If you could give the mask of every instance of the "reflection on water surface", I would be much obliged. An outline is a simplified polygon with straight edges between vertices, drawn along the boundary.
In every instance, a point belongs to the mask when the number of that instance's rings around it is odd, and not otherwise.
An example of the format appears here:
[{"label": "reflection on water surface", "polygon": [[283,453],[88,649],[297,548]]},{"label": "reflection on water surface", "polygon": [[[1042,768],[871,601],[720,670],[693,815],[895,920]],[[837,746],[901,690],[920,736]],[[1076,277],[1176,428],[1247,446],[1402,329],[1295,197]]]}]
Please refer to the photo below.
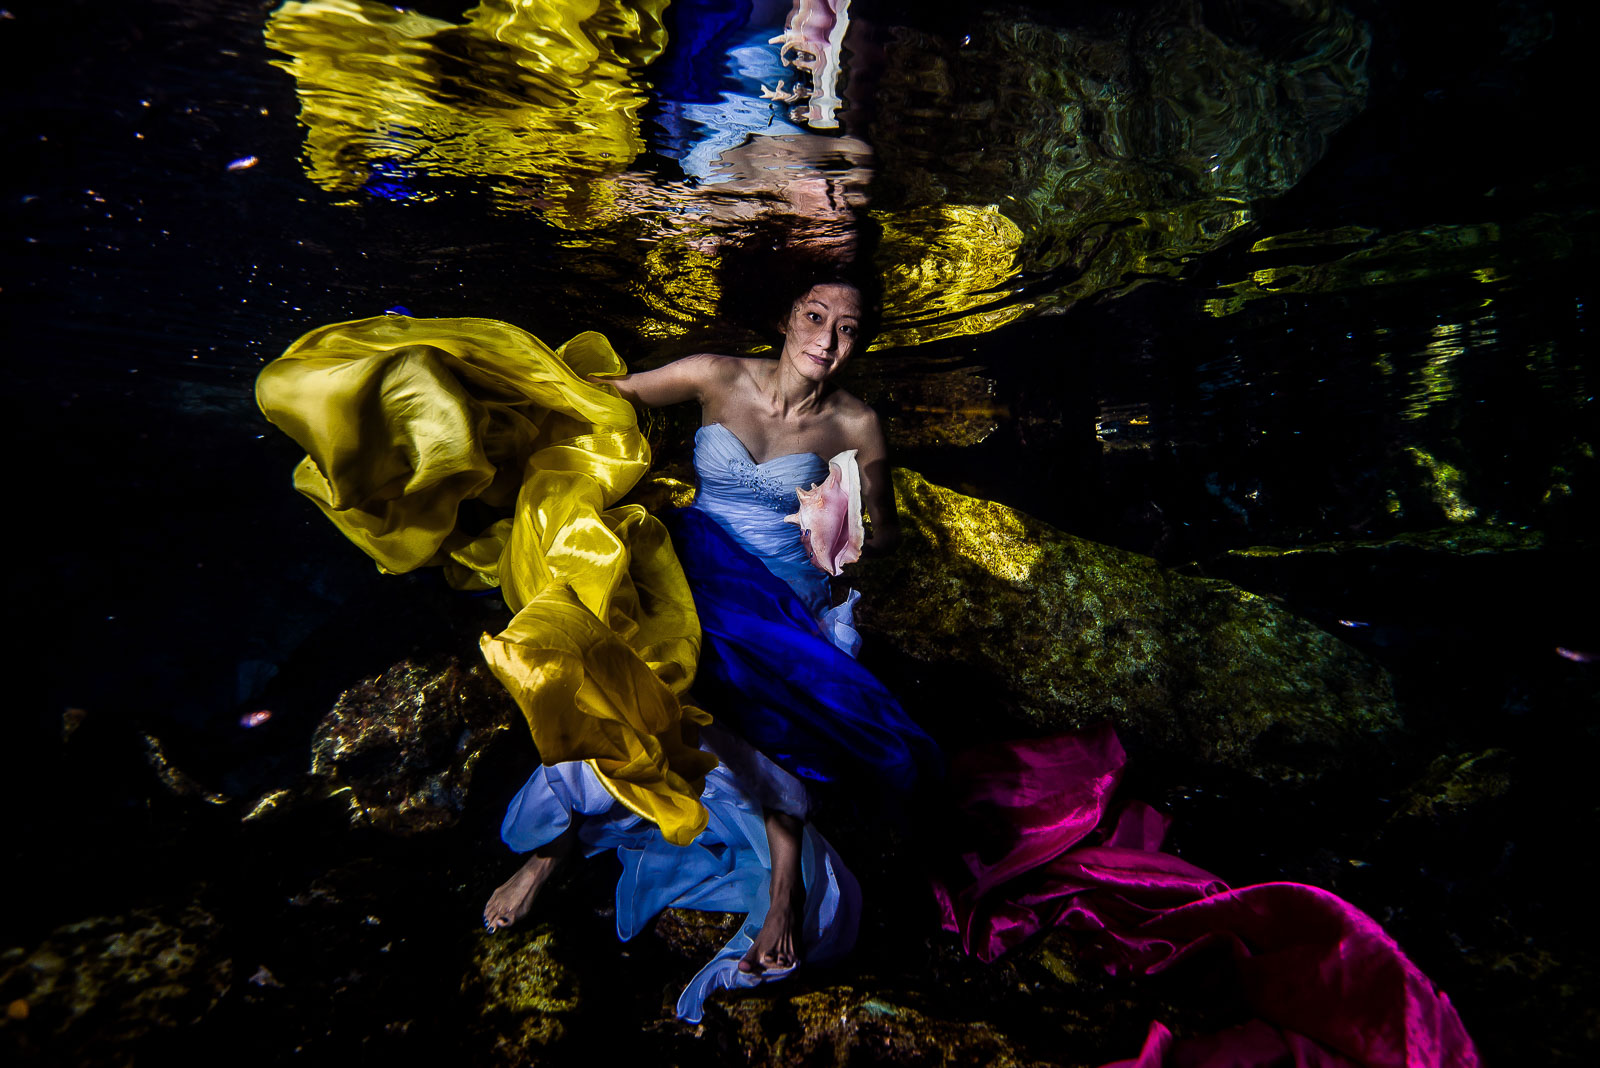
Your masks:
[{"label": "reflection on water surface", "polygon": [[[1592,18],[1571,5],[1478,3],[1442,22],[1415,5],[1175,2],[942,8],[913,2],[368,3],[61,2],[0,20],[17,60],[3,301],[12,338],[17,454],[39,459],[37,499],[18,514],[38,547],[14,567],[17,603],[40,606],[24,733],[9,755],[61,785],[18,799],[17,864],[62,875],[22,883],[8,945],[109,910],[94,850],[61,852],[98,827],[129,895],[190,901],[196,883],[226,886],[255,920],[227,919],[238,971],[211,1024],[221,1034],[268,996],[315,1008],[317,961],[279,967],[275,909],[307,892],[298,849],[235,880],[213,858],[238,827],[234,802],[178,810],[157,772],[201,798],[276,798],[303,771],[311,728],[340,691],[411,653],[451,648],[483,611],[412,579],[381,580],[285,488],[296,450],[261,426],[248,389],[259,367],[310,326],[405,307],[416,315],[506,318],[553,341],[597,327],[637,366],[697,350],[748,351],[760,338],[737,273],[766,246],[827,262],[869,253],[884,280],[888,328],[850,385],[884,412],[898,460],[934,481],[1278,600],[1390,670],[1407,730],[1364,774],[1294,794],[1169,766],[1149,771],[1139,791],[1171,808],[1188,846],[1234,878],[1309,878],[1371,906],[1457,1001],[1492,1060],[1516,1060],[1535,1021],[1544,1063],[1580,1063],[1596,957],[1550,889],[1570,881],[1562,813],[1586,813],[1594,682],[1595,384],[1589,327],[1597,236],[1594,176],[1573,123]],[[447,938],[401,967],[406,948],[363,907],[343,928],[377,936],[366,973],[405,976],[405,990],[329,995],[383,1050],[434,1040],[381,1029],[401,1016],[438,1025],[460,996]],[[1044,1026],[1030,972],[997,978],[985,996],[1020,1034]],[[896,676],[915,700],[986,710],[983,699],[916,670]],[[360,1051],[331,1018],[284,1026],[330,1059]],[[465,899],[430,874],[416,885],[428,929]],[[670,416],[653,433],[662,465],[681,472],[686,429]],[[248,980],[264,962],[283,987]]]},{"label": "reflection on water surface", "polygon": [[[836,0],[799,0],[785,13],[776,5],[486,2],[469,10],[460,25],[368,0],[313,0],[283,4],[268,20],[267,40],[295,81],[306,133],[306,175],[326,190],[393,199],[486,196],[499,211],[530,210],[563,229],[584,231],[586,246],[628,256],[641,239],[707,250],[758,218],[780,218],[812,244],[848,253],[846,233],[876,176],[871,212],[888,239],[879,262],[887,283],[885,346],[991,331],[1022,316],[1180,273],[1184,264],[1250,221],[1253,203],[1291,188],[1365,100],[1368,30],[1334,4],[1277,12],[1266,27],[1203,27],[1183,4],[1168,4],[1069,29],[1033,22],[1025,11],[985,18],[958,41],[903,25],[876,24]],[[683,278],[658,259],[649,274],[653,299],[685,313],[684,288],[703,293],[707,279],[691,270]],[[791,63],[812,85],[778,89]]]}]

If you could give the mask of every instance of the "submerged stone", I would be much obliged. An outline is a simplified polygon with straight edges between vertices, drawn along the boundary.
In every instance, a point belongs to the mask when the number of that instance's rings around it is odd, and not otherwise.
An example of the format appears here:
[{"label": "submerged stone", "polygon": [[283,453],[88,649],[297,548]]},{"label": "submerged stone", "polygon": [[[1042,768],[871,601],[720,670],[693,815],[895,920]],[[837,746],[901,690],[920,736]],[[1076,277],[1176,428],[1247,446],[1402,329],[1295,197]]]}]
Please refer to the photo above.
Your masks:
[{"label": "submerged stone", "polygon": [[1356,650],[1270,601],[1226,582],[1181,576],[1146,557],[1074,537],[1013,509],[932,485],[915,472],[898,470],[895,481],[905,542],[895,554],[866,563],[858,577],[864,594],[860,624],[917,662],[980,681],[996,708],[1040,730],[1076,729],[1106,719],[1146,744],[1270,779],[1312,778],[1341,761],[1346,750],[1400,724],[1389,675]]},{"label": "submerged stone", "polygon": [[914,1006],[915,995],[907,997],[885,992],[872,993],[847,984],[787,994],[774,989],[721,1002],[716,1021],[731,1026],[733,1042],[747,1065],[826,1065],[883,1064],[906,1065],[985,1065],[994,1068],[1019,1068],[1047,1063],[1021,1053],[1011,1038],[990,1022],[955,1019]]},{"label": "submerged stone", "polygon": [[1410,532],[1386,539],[1315,543],[1310,545],[1285,547],[1257,546],[1229,551],[1224,558],[1231,561],[1280,561],[1296,558],[1312,559],[1337,555],[1361,554],[1366,555],[1413,551],[1466,556],[1540,550],[1546,545],[1543,533],[1516,527],[1464,524],[1434,530]]},{"label": "submerged stone", "polygon": [[536,1063],[539,1053],[565,1036],[579,1006],[579,984],[576,976],[553,952],[555,934],[548,922],[528,929],[511,928],[478,938],[461,985],[462,996],[478,1015],[473,1028],[485,1041],[497,1062],[509,1065]]},{"label": "submerged stone", "polygon": [[1504,749],[1492,748],[1477,753],[1445,754],[1433,759],[1423,777],[1407,792],[1394,818],[1415,817],[1430,818],[1504,795],[1511,787],[1511,754]]},{"label": "submerged stone", "polygon": [[714,956],[738,932],[746,917],[741,913],[706,911],[693,909],[669,908],[661,911],[650,929],[672,954],[699,967]]},{"label": "submerged stone", "polygon": [[346,793],[353,825],[371,824],[402,836],[455,826],[466,806],[475,771],[493,749],[516,744],[529,748],[521,715],[503,689],[480,664],[464,668],[458,658],[429,663],[403,661],[345,691],[317,727],[312,742],[312,775],[323,780],[330,793]]},{"label": "submerged stone", "polygon": [[13,947],[0,954],[0,996],[9,1006],[0,1023],[0,1051],[46,1063],[119,1064],[134,1060],[128,1045],[156,1032],[172,1032],[195,1023],[213,1010],[232,984],[232,964],[221,944],[222,927],[208,911],[193,905],[133,910],[123,915],[95,917],[57,928],[35,948]]},{"label": "submerged stone", "polygon": [[1379,627],[1381,643],[1429,643],[1440,658],[1458,660],[1465,671],[1486,652],[1501,660],[1508,650],[1545,644],[1545,656],[1563,644],[1581,642],[1593,632],[1590,605],[1594,586],[1589,550],[1581,544],[1549,544],[1541,532],[1508,525],[1474,523],[1410,532],[1387,538],[1354,538],[1295,546],[1254,546],[1226,552],[1205,562],[1204,571],[1279,600],[1295,610],[1354,633]]}]

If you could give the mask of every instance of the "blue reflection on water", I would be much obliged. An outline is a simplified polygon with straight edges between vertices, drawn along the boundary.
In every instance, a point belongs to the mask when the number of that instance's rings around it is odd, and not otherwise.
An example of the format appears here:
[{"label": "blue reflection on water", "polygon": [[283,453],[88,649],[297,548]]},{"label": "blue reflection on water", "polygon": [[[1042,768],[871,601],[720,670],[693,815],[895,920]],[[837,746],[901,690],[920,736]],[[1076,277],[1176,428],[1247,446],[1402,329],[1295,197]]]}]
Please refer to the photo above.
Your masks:
[{"label": "blue reflection on water", "polygon": [[791,76],[771,39],[784,30],[781,22],[753,21],[749,3],[728,5],[711,2],[669,8],[672,30],[671,43],[652,72],[657,79],[655,126],[649,141],[660,154],[678,161],[685,175],[706,182],[726,181],[731,175],[715,167],[718,158],[753,135],[777,136],[803,133],[802,129],[782,118],[775,102],[762,98],[762,88]]}]

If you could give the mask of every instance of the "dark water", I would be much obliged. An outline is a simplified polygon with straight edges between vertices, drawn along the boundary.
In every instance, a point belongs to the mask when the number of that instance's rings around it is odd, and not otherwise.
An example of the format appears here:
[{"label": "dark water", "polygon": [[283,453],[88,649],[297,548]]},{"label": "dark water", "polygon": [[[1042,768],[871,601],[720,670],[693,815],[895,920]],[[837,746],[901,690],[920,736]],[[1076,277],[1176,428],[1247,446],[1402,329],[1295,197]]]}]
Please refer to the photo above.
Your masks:
[{"label": "dark water", "polygon": [[[1600,653],[1593,557],[1597,381],[1588,328],[1599,225],[1584,113],[1591,16],[1581,5],[1473,2],[1444,20],[1389,5],[1163,4],[964,7],[855,3],[838,127],[809,127],[794,154],[742,161],[719,180],[692,152],[719,132],[700,106],[739,82],[715,62],[727,34],[693,53],[688,15],[665,7],[654,46],[619,31],[597,43],[636,117],[632,159],[601,158],[587,129],[620,109],[581,104],[585,81],[530,69],[450,3],[420,4],[417,17],[448,24],[411,69],[328,81],[359,48],[268,3],[15,4],[0,27],[12,79],[6,102],[4,310],[10,367],[17,690],[8,758],[18,814],[6,850],[27,906],[5,916],[8,945],[85,915],[167,892],[171,859],[212,832],[151,807],[148,771],[114,755],[146,730],[213,790],[249,797],[302,771],[310,729],[340,689],[409,653],[455,648],[471,627],[450,594],[428,576],[383,579],[286,485],[298,450],[259,419],[250,390],[259,367],[310,326],[404,307],[417,316],[480,315],[511,320],[553,341],[598,326],[636,364],[754,341],[757,324],[718,311],[716,258],[750,235],[808,228],[824,249],[868,215],[887,297],[884,345],[855,369],[855,387],[888,416],[897,460],[941,483],[1017,506],[1067,530],[1272,595],[1373,655],[1393,672],[1409,730],[1371,780],[1327,788],[1291,817],[1240,787],[1212,802],[1150,772],[1140,788],[1172,805],[1213,868],[1240,882],[1287,876],[1334,886],[1380,917],[1457,1003],[1494,1060],[1573,1061],[1596,1035],[1592,1008],[1568,1013],[1554,1038],[1528,1037],[1475,969],[1591,994],[1595,943],[1568,921],[1571,844],[1593,838],[1596,666],[1556,652]],[[1437,754],[1508,752],[1510,792],[1439,834],[1346,841]],[[60,754],[63,711],[80,708],[107,756],[86,770]],[[1327,564],[1228,554],[1232,549],[1385,543]],[[317,107],[373,108],[394,103],[385,123],[318,127]],[[1358,847],[1387,850],[1374,871],[1337,866]],[[237,717],[260,706],[275,711],[268,727],[245,732]],[[102,874],[108,859],[124,873],[109,904]]]}]

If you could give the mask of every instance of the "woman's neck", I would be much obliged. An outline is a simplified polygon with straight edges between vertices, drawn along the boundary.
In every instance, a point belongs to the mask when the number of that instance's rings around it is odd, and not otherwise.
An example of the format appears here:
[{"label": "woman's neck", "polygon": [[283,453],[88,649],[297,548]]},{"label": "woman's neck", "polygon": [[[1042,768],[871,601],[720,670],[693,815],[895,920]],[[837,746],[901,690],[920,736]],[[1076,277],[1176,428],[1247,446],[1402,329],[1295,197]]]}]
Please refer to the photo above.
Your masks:
[{"label": "woman's neck", "polygon": [[794,370],[788,361],[780,358],[763,389],[772,412],[780,418],[808,415],[818,409],[828,388],[827,382],[809,379]]}]

